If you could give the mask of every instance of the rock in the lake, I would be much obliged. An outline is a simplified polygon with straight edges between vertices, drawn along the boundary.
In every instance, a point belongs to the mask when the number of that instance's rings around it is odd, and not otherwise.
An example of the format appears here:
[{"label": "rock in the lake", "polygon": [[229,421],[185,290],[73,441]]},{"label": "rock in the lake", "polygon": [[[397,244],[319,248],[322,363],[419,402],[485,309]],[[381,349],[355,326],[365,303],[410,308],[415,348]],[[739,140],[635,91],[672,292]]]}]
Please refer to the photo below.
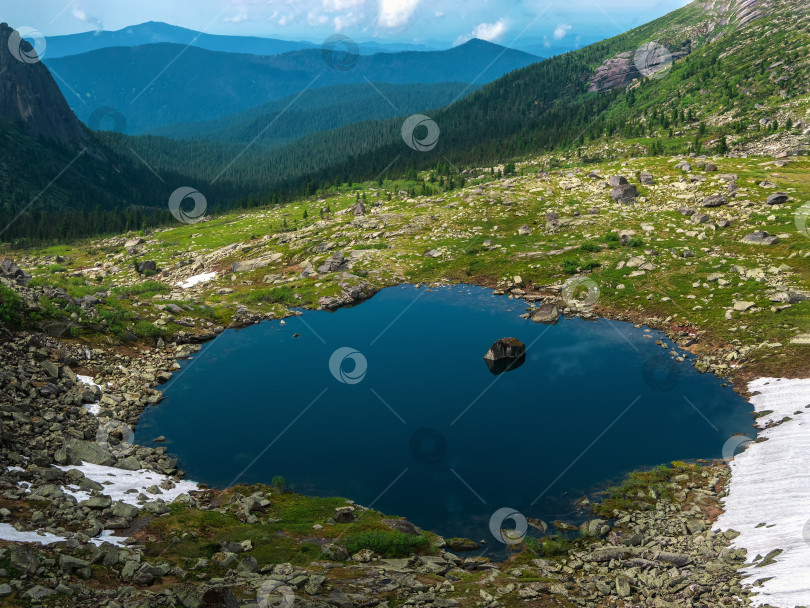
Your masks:
[{"label": "rock in the lake", "polygon": [[525,361],[525,344],[516,338],[511,337],[500,339],[493,344],[485,355],[484,358],[491,372],[496,375],[520,367]]},{"label": "rock in the lake", "polygon": [[558,321],[560,314],[556,304],[552,303],[548,303],[542,305],[534,311],[532,313],[530,318],[535,323],[554,324]]}]

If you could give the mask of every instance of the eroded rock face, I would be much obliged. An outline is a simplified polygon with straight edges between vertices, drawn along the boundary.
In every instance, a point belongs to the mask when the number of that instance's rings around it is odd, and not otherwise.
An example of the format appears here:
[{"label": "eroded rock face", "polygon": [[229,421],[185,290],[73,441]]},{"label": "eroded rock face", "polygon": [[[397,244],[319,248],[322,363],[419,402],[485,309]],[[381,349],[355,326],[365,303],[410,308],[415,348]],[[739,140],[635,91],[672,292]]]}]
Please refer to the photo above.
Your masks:
[{"label": "eroded rock face", "polygon": [[643,77],[633,61],[634,53],[628,51],[619,54],[603,63],[596,71],[591,79],[589,90],[591,92],[606,92],[616,88],[623,87],[634,80]]},{"label": "eroded rock face", "polygon": [[[47,68],[39,61],[35,60],[34,51],[30,43],[24,40],[17,44],[13,38],[20,35],[4,22],[0,26],[0,73],[4,74],[0,82],[0,119],[7,122],[21,124],[29,135],[56,141],[63,144],[77,146],[86,140],[84,129],[69,106]],[[12,50],[20,48],[31,61],[22,61],[15,57]]]}]

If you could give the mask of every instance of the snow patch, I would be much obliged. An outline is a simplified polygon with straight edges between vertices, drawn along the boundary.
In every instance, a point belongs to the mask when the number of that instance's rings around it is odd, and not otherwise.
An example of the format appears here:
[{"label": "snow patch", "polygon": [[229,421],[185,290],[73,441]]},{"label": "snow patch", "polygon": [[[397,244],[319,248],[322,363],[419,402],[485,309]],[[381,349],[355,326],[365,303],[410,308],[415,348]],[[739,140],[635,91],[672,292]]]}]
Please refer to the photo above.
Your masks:
[{"label": "snow patch", "polygon": [[180,287],[183,289],[187,289],[192,287],[198,284],[211,281],[216,277],[216,272],[210,272],[192,276],[182,281],[175,283],[175,285]]},{"label": "snow patch", "polygon": [[95,383],[92,376],[82,375],[77,374],[76,377],[79,382],[88,385],[96,387],[100,389],[102,388],[100,384]]},{"label": "snow patch", "polygon": [[[76,376],[78,382],[101,389],[102,387],[98,384],[96,384],[91,376],[81,375],[77,374]],[[100,412],[100,402],[93,402],[95,403],[87,404],[82,406],[90,413],[96,417]]]},{"label": "snow patch", "polygon": [[757,412],[772,412],[757,419],[757,425],[761,428],[789,417],[793,419],[759,433],[759,437],[768,440],[748,444],[747,448],[730,463],[732,473],[728,495],[724,500],[725,511],[716,522],[715,530],[737,530],[741,535],[732,541],[732,547],[747,549],[749,561],[778,549],[782,550],[773,563],[760,567],[750,564],[742,571],[749,576],[746,583],[752,586],[758,579],[769,579],[753,589],[757,593],[751,597],[754,606],[770,605],[778,608],[810,605],[810,495],[810,407],[810,379],[793,379],[761,378],[751,382],[748,387],[753,396],[750,400]]},{"label": "snow patch", "polygon": [[[0,540],[6,541],[28,543],[36,543],[44,545],[67,541],[67,538],[49,533],[33,531],[18,531],[10,524],[0,523]],[[114,537],[112,531],[103,531],[99,537],[91,539],[90,542],[95,545],[100,545],[105,542],[121,547],[125,546],[124,543],[125,537]]]},{"label": "snow patch", "polygon": [[[85,477],[103,485],[102,494],[110,496],[113,500],[139,507],[143,505],[138,500],[138,495],[142,493],[149,497],[149,502],[160,499],[167,503],[174,502],[180,495],[200,489],[195,482],[175,480],[165,475],[147,470],[129,471],[113,467],[84,463],[79,466],[58,466],[61,470],[66,471],[76,469],[82,472]],[[90,493],[79,490],[76,486],[69,486],[63,489],[65,493],[75,497],[79,501],[89,499]],[[154,485],[160,487],[161,494],[151,494],[145,489]],[[171,489],[164,489],[159,486],[164,481],[170,481],[176,486]]]}]

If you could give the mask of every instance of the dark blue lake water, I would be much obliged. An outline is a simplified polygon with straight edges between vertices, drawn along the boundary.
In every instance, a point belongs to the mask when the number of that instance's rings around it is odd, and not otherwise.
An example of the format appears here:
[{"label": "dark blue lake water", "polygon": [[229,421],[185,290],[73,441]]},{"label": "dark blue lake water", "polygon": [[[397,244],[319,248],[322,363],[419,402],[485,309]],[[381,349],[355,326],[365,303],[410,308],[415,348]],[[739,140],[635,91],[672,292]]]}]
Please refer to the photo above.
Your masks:
[{"label": "dark blue lake water", "polygon": [[[489,532],[490,516],[501,507],[510,507],[529,517],[577,522],[585,515],[572,502],[635,469],[680,459],[721,458],[724,442],[734,433],[753,433],[752,407],[714,376],[699,374],[689,363],[672,363],[668,352],[653,343],[664,336],[615,321],[563,320],[555,326],[539,325],[519,317],[525,310],[524,302],[491,295],[489,290],[464,286],[433,290],[411,286],[386,289],[364,304],[335,312],[305,312],[303,316],[225,332],[184,365],[165,388],[166,400],[144,412],[135,434],[142,444],[161,434],[191,479],[221,488],[236,482],[268,482],[280,474],[302,494],[344,496],[447,536],[465,536],[499,546]],[[482,358],[494,340],[514,335],[528,346],[525,364],[499,376],[492,374]]]}]

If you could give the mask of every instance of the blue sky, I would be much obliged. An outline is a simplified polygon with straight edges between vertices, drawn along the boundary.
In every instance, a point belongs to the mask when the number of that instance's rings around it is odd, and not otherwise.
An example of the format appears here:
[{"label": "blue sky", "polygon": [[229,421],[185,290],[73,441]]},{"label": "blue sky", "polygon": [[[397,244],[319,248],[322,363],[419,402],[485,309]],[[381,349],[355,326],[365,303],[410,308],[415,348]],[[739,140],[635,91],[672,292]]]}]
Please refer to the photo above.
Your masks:
[{"label": "blue sky", "polygon": [[320,41],[337,31],[359,40],[460,43],[473,36],[512,46],[536,44],[575,46],[577,41],[612,36],[688,4],[687,0],[519,0],[495,2],[491,0],[226,0],[38,0],[7,3],[0,18],[15,27],[30,26],[48,36],[101,29],[114,30],[146,21],[161,21],[215,34],[251,35]]}]

